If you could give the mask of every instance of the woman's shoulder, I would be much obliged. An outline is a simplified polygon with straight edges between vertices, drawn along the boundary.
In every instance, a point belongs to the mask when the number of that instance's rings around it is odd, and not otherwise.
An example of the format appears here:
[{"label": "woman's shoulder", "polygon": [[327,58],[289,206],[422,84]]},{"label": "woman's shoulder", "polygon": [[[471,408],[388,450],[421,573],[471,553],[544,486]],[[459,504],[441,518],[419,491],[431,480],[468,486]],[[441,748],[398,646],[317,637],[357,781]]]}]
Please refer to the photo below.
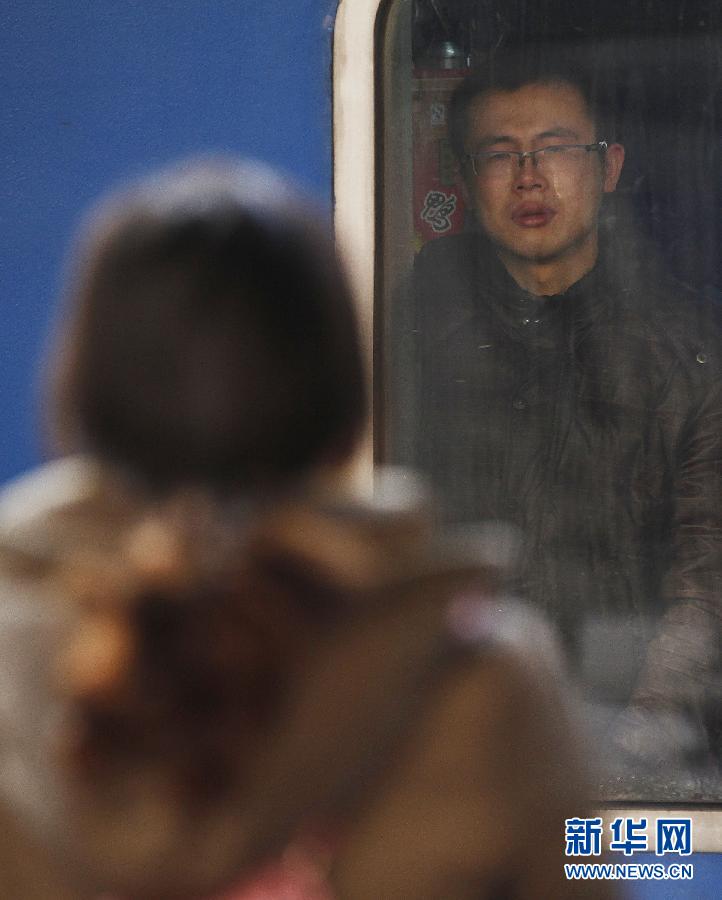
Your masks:
[{"label": "woman's shoulder", "polygon": [[58,562],[85,546],[100,551],[113,549],[127,525],[137,517],[140,493],[122,480],[118,473],[86,456],[71,456],[52,461],[18,477],[4,486],[0,492],[0,561],[5,574],[18,566],[24,574],[31,574],[33,568],[44,574]]},{"label": "woman's shoulder", "polygon": [[61,509],[76,505],[96,490],[101,468],[90,457],[72,456],[54,460],[21,475],[6,484],[0,491],[0,528],[5,529],[23,525]]}]

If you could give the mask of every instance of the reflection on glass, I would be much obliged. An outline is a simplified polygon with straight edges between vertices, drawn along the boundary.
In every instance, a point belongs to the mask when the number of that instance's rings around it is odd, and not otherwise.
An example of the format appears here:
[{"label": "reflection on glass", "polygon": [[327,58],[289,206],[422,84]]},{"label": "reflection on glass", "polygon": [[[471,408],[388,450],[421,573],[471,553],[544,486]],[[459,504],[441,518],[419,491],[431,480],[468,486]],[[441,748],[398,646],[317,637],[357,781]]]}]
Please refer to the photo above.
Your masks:
[{"label": "reflection on glass", "polygon": [[524,546],[509,589],[549,613],[562,634],[572,667],[583,688],[591,726],[607,765],[602,791],[608,799],[693,800],[722,798],[722,734],[720,660],[722,601],[722,258],[718,248],[722,179],[721,138],[722,14],[701,3],[666,3],[663,11],[641,3],[577,5],[556,17],[521,4],[409,1],[396,3],[389,16],[385,55],[384,181],[397,189],[383,203],[381,418],[380,456],[420,468],[433,479],[448,523],[503,520],[519,527]]}]

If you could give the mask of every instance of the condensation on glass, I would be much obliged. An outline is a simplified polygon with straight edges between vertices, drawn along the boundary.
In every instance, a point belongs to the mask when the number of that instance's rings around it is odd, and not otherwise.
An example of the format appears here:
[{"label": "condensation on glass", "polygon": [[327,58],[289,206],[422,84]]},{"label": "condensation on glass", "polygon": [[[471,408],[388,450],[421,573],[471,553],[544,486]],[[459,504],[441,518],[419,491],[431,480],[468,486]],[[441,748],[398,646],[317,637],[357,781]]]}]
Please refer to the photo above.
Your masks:
[{"label": "condensation on glass", "polygon": [[[722,299],[722,8],[700,0],[538,4],[507,0],[399,0],[386,6],[380,47],[381,249],[376,269],[376,459],[423,469],[437,486],[444,521],[468,528],[487,518],[509,522],[519,533],[521,575],[509,587],[541,605],[558,624],[571,665],[583,691],[590,728],[607,759],[601,792],[606,800],[689,801],[722,800],[722,716],[720,666],[721,579],[720,482],[722,476],[719,315]],[[550,299],[508,286],[508,273],[487,274],[500,260],[498,245],[481,234],[460,165],[448,140],[449,100],[458,84],[497,53],[567,58],[586,68],[609,131],[593,139],[624,144],[626,159],[617,190],[604,196],[599,216],[599,258],[591,276]],[[536,159],[521,159],[518,166],[536,170]]]}]

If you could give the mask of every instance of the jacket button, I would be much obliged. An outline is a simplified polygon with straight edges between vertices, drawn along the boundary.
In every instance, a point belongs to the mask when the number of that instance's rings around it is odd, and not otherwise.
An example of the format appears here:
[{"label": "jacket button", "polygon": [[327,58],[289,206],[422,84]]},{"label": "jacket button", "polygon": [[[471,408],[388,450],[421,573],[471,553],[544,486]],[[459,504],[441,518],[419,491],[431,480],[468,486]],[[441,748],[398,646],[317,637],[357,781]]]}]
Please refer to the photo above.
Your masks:
[{"label": "jacket button", "polygon": [[527,402],[522,398],[514,398],[512,406],[513,404],[514,409],[519,410],[524,410],[527,406]]}]

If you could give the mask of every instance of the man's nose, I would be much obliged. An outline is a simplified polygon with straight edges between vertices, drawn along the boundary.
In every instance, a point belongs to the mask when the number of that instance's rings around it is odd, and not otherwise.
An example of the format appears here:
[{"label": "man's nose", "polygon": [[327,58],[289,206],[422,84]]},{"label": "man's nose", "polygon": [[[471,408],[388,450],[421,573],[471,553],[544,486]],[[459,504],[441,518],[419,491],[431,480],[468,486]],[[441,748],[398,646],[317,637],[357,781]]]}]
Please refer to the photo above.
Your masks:
[{"label": "man's nose", "polygon": [[515,177],[515,188],[519,190],[542,189],[546,183],[537,163],[537,158],[533,156],[522,156],[519,160],[519,164],[516,170]]}]

